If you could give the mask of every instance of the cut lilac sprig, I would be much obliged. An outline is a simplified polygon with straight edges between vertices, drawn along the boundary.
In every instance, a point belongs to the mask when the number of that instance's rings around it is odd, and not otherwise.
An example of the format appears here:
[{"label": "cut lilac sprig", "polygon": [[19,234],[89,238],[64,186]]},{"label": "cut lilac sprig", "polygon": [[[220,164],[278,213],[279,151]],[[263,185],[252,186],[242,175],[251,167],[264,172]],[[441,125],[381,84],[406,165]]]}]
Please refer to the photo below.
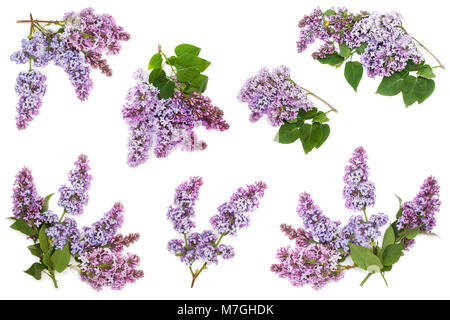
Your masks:
[{"label": "cut lilac sprig", "polygon": [[[127,283],[131,283],[143,277],[143,272],[138,269],[140,259],[137,255],[126,253],[124,249],[139,239],[139,234],[122,235],[118,233],[124,221],[124,206],[118,202],[98,221],[91,226],[80,229],[74,219],[65,216],[66,213],[81,215],[84,206],[87,202],[87,194],[92,177],[89,172],[90,168],[87,156],[81,154],[75,163],[75,168],[69,172],[70,187],[65,185],[60,190],[60,197],[58,204],[64,208],[61,218],[49,209],[49,201],[53,194],[43,198],[38,195],[30,170],[26,168],[22,169],[17,176],[13,189],[13,223],[10,227],[27,235],[34,243],[27,249],[40,260],[24,271],[39,281],[44,273],[50,277],[57,289],[56,273],[60,273],[69,267],[78,271],[82,280],[98,291],[108,286],[116,290],[123,288]],[[71,264],[72,259],[77,263]]]},{"label": "cut lilac sprig", "polygon": [[19,96],[17,108],[16,124],[18,129],[25,129],[38,113],[42,103],[42,99],[46,91],[45,76],[37,68],[43,68],[53,61],[55,65],[61,67],[67,74],[71,83],[74,87],[77,97],[82,101],[87,100],[93,85],[90,75],[91,68],[98,68],[107,76],[112,76],[112,71],[102,54],[118,54],[121,48],[121,42],[129,40],[130,36],[120,26],[116,25],[112,16],[105,14],[97,15],[92,8],[87,8],[78,13],[71,12],[65,14],[62,20],[37,20],[30,14],[30,20],[18,20],[17,23],[30,23],[30,31],[28,37],[21,41],[21,50],[14,52],[11,56],[11,60],[18,64],[28,64],[29,68],[28,72],[21,72],[17,79],[16,91]]},{"label": "cut lilac sprig", "polygon": [[210,62],[199,57],[200,48],[187,44],[180,44],[175,49],[175,56],[168,57],[158,45],[158,52],[151,57],[148,67],[149,71],[139,70],[135,72],[134,77],[137,83],[127,92],[126,101],[122,109],[123,117],[129,128],[130,133],[128,141],[128,166],[136,167],[146,162],[152,152],[158,158],[165,158],[174,150],[179,149],[192,152],[204,150],[207,146],[206,142],[200,140],[194,131],[196,127],[202,126],[209,130],[226,131],[230,126],[223,118],[224,112],[212,104],[211,99],[203,94],[207,87],[208,77],[202,73],[208,68]]},{"label": "cut lilac sprig", "polygon": [[[343,195],[346,200],[346,207],[358,213],[351,216],[346,225],[342,225],[340,221],[333,221],[326,216],[318,205],[314,203],[310,195],[304,192],[300,196],[297,212],[303,221],[303,228],[295,228],[285,224],[281,225],[281,229],[296,245],[279,248],[277,255],[278,263],[272,265],[270,270],[280,277],[288,279],[293,286],[311,285],[315,289],[320,289],[328,283],[342,279],[346,270],[359,268],[368,272],[361,284],[362,287],[373,274],[379,273],[387,285],[385,273],[390,271],[393,265],[398,262],[401,256],[412,247],[418,234],[433,234],[432,230],[436,223],[435,214],[440,210],[439,189],[437,181],[434,177],[428,177],[425,181],[416,197],[411,201],[400,203],[400,208],[396,216],[396,220],[388,225],[381,240],[381,228],[388,223],[389,217],[383,213],[374,214],[368,217],[366,211],[367,205],[373,205],[375,201],[374,184],[368,180],[367,154],[363,148],[359,147],[354,152],[349,164],[345,169],[344,181],[346,184]],[[353,264],[344,264],[350,255]],[[367,190],[366,185],[370,185],[370,192],[366,193],[360,190]]]},{"label": "cut lilac sprig", "polygon": [[[266,115],[271,125],[280,128],[274,140],[280,143],[287,144],[292,143],[299,139],[302,143],[305,154],[309,153],[314,148],[318,148],[325,142],[329,135],[330,131],[329,125],[325,123],[329,121],[327,114],[332,111],[337,112],[337,110],[326,101],[310,91],[298,85],[291,79],[290,70],[287,66],[282,65],[271,71],[266,68],[261,69],[257,74],[247,79],[238,94],[238,100],[247,104],[251,113],[249,120],[254,123]],[[323,112],[318,110],[308,96],[312,96],[328,106],[331,111]],[[304,123],[310,121],[311,123]]]},{"label": "cut lilac sprig", "polygon": [[[358,13],[353,13],[344,8],[332,8],[323,12],[319,7],[310,14],[305,16],[299,23],[300,35],[297,45],[298,52],[303,52],[317,40],[322,41],[319,49],[311,54],[313,58],[323,64],[327,64],[337,68],[345,63],[345,69],[344,73],[346,80],[356,92],[365,70],[369,78],[383,77],[376,93],[387,96],[393,96],[402,93],[404,103],[407,107],[416,102],[420,104],[424,101],[433,93],[435,86],[433,69],[438,68],[444,69],[442,62],[425,46],[406,31],[402,23],[403,18],[398,12],[384,13],[362,11]],[[433,67],[427,65],[419,47],[423,48],[427,52],[436,60],[439,66]],[[360,55],[359,62],[354,59],[356,55]]]},{"label": "cut lilac sprig", "polygon": [[[194,286],[196,280],[203,271],[209,265],[218,263],[220,257],[226,260],[235,256],[234,248],[221,243],[224,237],[228,235],[236,236],[238,231],[243,228],[248,227],[250,220],[248,213],[255,211],[258,208],[260,199],[264,196],[264,191],[267,185],[261,181],[254,184],[239,188],[231,197],[229,201],[221,205],[218,209],[219,213],[210,218],[210,222],[212,226],[212,230],[206,230],[200,233],[191,230],[196,227],[193,220],[195,200],[198,200],[199,190],[203,182],[201,177],[192,177],[177,187],[174,199],[174,204],[168,208],[167,218],[172,222],[175,231],[182,235],[182,239],[173,239],[169,241],[167,249],[181,259],[179,260],[188,266],[192,277],[191,288]],[[202,263],[201,267],[194,270],[193,264],[197,262]]]}]

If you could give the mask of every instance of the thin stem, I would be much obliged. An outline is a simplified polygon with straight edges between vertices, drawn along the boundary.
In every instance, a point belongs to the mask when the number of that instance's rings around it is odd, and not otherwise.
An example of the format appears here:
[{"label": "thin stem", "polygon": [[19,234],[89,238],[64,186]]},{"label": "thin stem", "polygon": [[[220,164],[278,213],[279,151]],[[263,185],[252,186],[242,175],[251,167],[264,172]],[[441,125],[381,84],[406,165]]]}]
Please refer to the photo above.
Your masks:
[{"label": "thin stem", "polygon": [[368,273],[367,275],[361,283],[360,286],[363,286],[365,283],[370,277],[371,275],[372,277],[372,273]]},{"label": "thin stem", "polygon": [[299,87],[303,90],[306,91],[306,92],[314,97],[324,103],[334,112],[338,112],[337,109],[336,109],[332,106],[326,101],[315,94],[309,90],[305,89],[307,88]]},{"label": "thin stem", "polygon": [[67,211],[66,210],[65,208],[63,212],[63,213],[59,221],[59,223],[61,223]]},{"label": "thin stem", "polygon": [[54,270],[50,268],[49,267],[49,272],[48,274],[52,280],[55,288],[57,289],[58,287],[57,281],[55,275]]},{"label": "thin stem", "polygon": [[365,216],[365,221],[368,222],[368,220],[366,212],[366,206],[363,207],[364,218]]},{"label": "thin stem", "polygon": [[410,35],[411,38],[415,41],[425,50],[434,58],[439,65],[440,68],[445,69],[444,65],[443,65],[437,57],[427,48],[419,41],[417,39]]},{"label": "thin stem", "polygon": [[384,273],[380,273],[387,287],[388,287],[388,284],[385,278]]},{"label": "thin stem", "polygon": [[[195,281],[203,270],[206,269],[207,263],[205,262],[201,268],[200,270],[196,270],[196,271],[194,274],[193,272],[191,268],[190,266],[190,268],[192,276],[191,288],[193,288]],[[216,250],[218,246],[225,235],[227,235],[227,233],[223,234],[223,232],[217,241],[214,246],[214,247]]]},{"label": "thin stem", "polygon": [[31,16],[29,20],[17,20],[16,23],[33,23],[31,24],[37,23],[41,23],[56,24],[60,25],[64,23],[64,21],[50,20],[41,20],[33,19]]},{"label": "thin stem", "polygon": [[173,67],[173,66],[167,63],[168,58],[167,57],[161,49],[161,45],[159,43],[158,45],[158,53],[161,53],[165,59],[166,63],[170,66],[171,69],[173,74],[171,75],[175,75],[176,73],[176,72]]}]

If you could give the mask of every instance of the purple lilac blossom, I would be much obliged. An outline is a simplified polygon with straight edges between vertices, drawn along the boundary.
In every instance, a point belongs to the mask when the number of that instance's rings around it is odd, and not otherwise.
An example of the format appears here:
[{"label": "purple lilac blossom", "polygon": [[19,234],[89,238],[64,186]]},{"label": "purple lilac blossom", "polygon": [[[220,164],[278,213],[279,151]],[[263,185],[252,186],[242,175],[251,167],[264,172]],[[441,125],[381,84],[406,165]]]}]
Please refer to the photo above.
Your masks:
[{"label": "purple lilac blossom", "polygon": [[19,97],[19,101],[16,110],[17,110],[16,123],[18,129],[25,129],[30,121],[32,121],[34,116],[37,115],[42,104],[42,98],[45,94],[47,86],[45,85],[46,76],[35,70],[31,70],[27,72],[20,72],[17,78],[15,89],[16,92]]},{"label": "purple lilac blossom", "polygon": [[167,217],[173,224],[175,231],[183,234],[187,234],[196,225],[192,219],[195,215],[194,207],[196,199],[198,201],[199,190],[203,183],[202,178],[198,177],[191,177],[189,180],[183,183],[176,188],[174,200],[174,204],[170,206],[167,213]]},{"label": "purple lilac blossom", "polygon": [[397,227],[400,231],[407,228],[412,229],[419,227],[421,231],[430,233],[436,224],[436,219],[435,214],[440,210],[439,190],[440,188],[436,179],[432,176],[429,176],[424,182],[420,189],[420,191],[413,200],[403,203],[402,208],[402,215],[397,221]]},{"label": "purple lilac blossom", "polygon": [[212,105],[209,98],[196,93],[187,96],[177,91],[168,99],[158,99],[159,90],[151,84],[148,84],[148,76],[146,71],[139,70],[133,75],[138,84],[129,89],[122,111],[123,117],[129,126],[130,134],[128,145],[128,164],[132,167],[138,166],[146,161],[152,148],[156,157],[161,158],[166,157],[179,145],[183,151],[200,151],[206,148],[207,144],[199,139],[193,130],[197,126],[202,125],[208,129],[213,129],[222,131],[228,129],[229,125],[223,119],[223,112],[218,108]]},{"label": "purple lilac blossom", "polygon": [[96,222],[90,227],[83,227],[82,237],[86,243],[86,247],[98,247],[107,245],[114,241],[116,235],[118,230],[122,226],[124,219],[123,213],[124,209],[122,204],[118,202],[119,203],[115,203],[112,209],[106,213],[102,219]]},{"label": "purple lilac blossom", "polygon": [[313,103],[308,99],[305,91],[291,80],[290,75],[290,69],[286,66],[281,66],[270,72],[267,68],[262,69],[254,76],[246,80],[238,95],[239,101],[247,103],[251,112],[250,121],[255,122],[259,120],[265,114],[266,114],[272,126],[281,126],[285,121],[297,118],[300,109],[307,111],[312,109]]},{"label": "purple lilac blossom", "polygon": [[49,240],[49,244],[56,249],[63,249],[68,242],[69,244],[70,252],[74,256],[83,252],[84,251],[83,244],[80,240],[81,240],[81,236],[75,220],[70,218],[65,218],[61,223],[57,222],[52,225],[45,230],[47,236]]},{"label": "purple lilac blossom", "polygon": [[62,35],[69,47],[72,47],[80,52],[84,52],[86,58],[86,62],[93,68],[98,68],[103,73],[108,76],[112,76],[112,71],[106,61],[102,56],[104,52],[108,55],[113,55],[119,53],[121,46],[120,41],[129,41],[130,35],[120,26],[116,25],[113,17],[107,14],[97,15],[92,8],[85,8],[79,13],[69,12],[64,15],[65,25],[64,31]]},{"label": "purple lilac blossom", "polygon": [[33,223],[35,221],[39,221],[40,211],[44,202],[44,199],[38,195],[33,179],[31,172],[28,168],[24,167],[17,175],[15,181],[13,189],[13,206],[12,210],[15,218],[18,219],[23,219],[27,222]]},{"label": "purple lilac blossom", "polygon": [[297,213],[302,219],[304,228],[308,229],[313,239],[322,243],[330,244],[337,249],[341,247],[340,242],[340,221],[333,221],[323,214],[323,212],[313,201],[311,197],[308,193],[302,193],[299,198],[299,204],[297,208]]},{"label": "purple lilac blossom", "polygon": [[[351,243],[361,246],[365,247],[369,247],[369,246],[373,240],[378,238],[381,234],[380,228],[385,225],[388,221],[388,217],[385,213],[380,213],[371,216],[368,222],[364,221],[363,215],[355,215],[350,218],[348,224],[342,228],[342,237],[347,240]],[[349,248],[348,244],[342,249],[346,252],[349,252]]]},{"label": "purple lilac blossom", "polygon": [[257,209],[259,205],[259,199],[264,196],[264,191],[267,187],[265,183],[259,181],[252,185],[247,185],[247,188],[240,188],[231,196],[230,201],[224,203],[218,207],[219,214],[212,216],[210,222],[214,230],[215,230],[220,234],[230,234],[234,236],[236,235],[238,230],[248,226],[249,224],[249,216],[245,215],[245,213],[249,213]]},{"label": "purple lilac blossom", "polygon": [[82,253],[79,258],[81,261],[80,270],[80,274],[82,281],[86,282],[93,288],[99,291],[108,286],[115,290],[120,290],[128,283],[133,283],[144,276],[143,271],[137,269],[141,259],[136,255],[128,253],[116,252],[108,250],[104,248],[93,248]]},{"label": "purple lilac blossom", "polygon": [[354,150],[353,156],[349,160],[350,164],[345,167],[345,174],[343,179],[345,183],[343,194],[345,201],[346,199],[345,206],[350,209],[360,211],[370,206],[373,206],[375,202],[375,185],[368,179],[369,169],[367,163],[367,156],[363,147],[359,147]]},{"label": "purple lilac blossom", "polygon": [[[174,223],[174,227],[177,232],[184,234],[184,240],[177,239],[173,239],[168,242],[167,249],[180,258],[180,261],[191,267],[197,260],[207,265],[218,263],[218,257],[220,256],[224,259],[231,259],[235,256],[234,248],[220,243],[223,237],[229,233],[235,235],[237,230],[248,225],[248,218],[243,214],[254,211],[259,206],[259,200],[264,194],[264,190],[267,186],[262,182],[257,182],[244,188],[240,188],[231,196],[230,201],[219,207],[220,214],[211,218],[211,223],[214,230],[206,230],[200,233],[190,231],[196,225],[191,219],[194,215],[194,207],[195,202],[198,198],[198,191],[203,182],[201,178],[197,177],[191,177],[189,181],[182,183],[176,190],[174,205],[170,207],[167,216]],[[228,207],[232,211],[225,213],[223,207]],[[219,220],[222,221],[220,228],[217,224]],[[226,216],[229,220],[225,222]]]},{"label": "purple lilac blossom", "polygon": [[338,260],[342,257],[339,253],[322,244],[315,244],[308,247],[299,247],[291,248],[288,246],[279,249],[277,254],[278,264],[271,265],[271,271],[277,274],[282,278],[287,278],[293,286],[301,286],[311,284],[314,289],[319,289],[329,282],[340,280],[343,276],[343,271],[338,264]]},{"label": "purple lilac blossom", "polygon": [[58,205],[64,208],[67,213],[79,215],[83,213],[83,206],[88,203],[88,192],[92,176],[88,172],[90,169],[87,156],[83,155],[80,155],[74,164],[75,168],[69,172],[69,181],[71,185],[70,187],[66,185],[61,186],[59,190],[60,194],[60,198],[58,202]]},{"label": "purple lilac blossom", "polygon": [[388,13],[368,12],[362,11],[356,15],[344,8],[332,9],[332,14],[325,15],[318,7],[311,15],[304,17],[299,23],[300,31],[300,38],[297,43],[298,51],[302,52],[317,39],[324,41],[317,52],[312,53],[315,60],[338,51],[337,45],[345,44],[351,49],[357,48],[362,50],[360,61],[366,70],[369,77],[384,76],[389,76],[396,72],[404,69],[408,61],[418,64],[422,62],[423,58],[412,37],[408,35],[402,26],[402,16],[396,12]]}]

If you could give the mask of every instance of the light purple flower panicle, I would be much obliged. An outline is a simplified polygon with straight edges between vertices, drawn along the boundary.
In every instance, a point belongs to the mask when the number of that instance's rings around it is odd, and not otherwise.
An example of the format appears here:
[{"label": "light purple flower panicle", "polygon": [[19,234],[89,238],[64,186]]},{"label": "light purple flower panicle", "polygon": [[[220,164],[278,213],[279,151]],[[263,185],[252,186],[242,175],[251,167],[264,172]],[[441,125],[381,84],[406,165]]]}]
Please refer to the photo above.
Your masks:
[{"label": "light purple flower panicle", "polygon": [[272,126],[279,126],[288,120],[292,120],[296,118],[300,109],[307,111],[312,109],[313,103],[308,99],[305,91],[291,80],[290,75],[290,69],[286,66],[280,66],[271,72],[265,68],[260,70],[258,74],[248,79],[238,94],[239,101],[247,103],[251,112],[250,121],[255,122],[259,120],[265,114],[266,114]]},{"label": "light purple flower panicle", "polygon": [[350,209],[360,211],[370,206],[373,206],[375,202],[375,185],[368,178],[369,170],[367,163],[367,156],[363,147],[359,147],[354,150],[353,156],[349,160],[350,164],[345,167],[345,174],[343,179],[345,183],[343,194],[345,201],[346,199],[345,206]]},{"label": "light purple flower panicle", "polygon": [[397,223],[398,230],[403,230],[406,228],[413,229],[419,227],[421,231],[430,233],[436,224],[435,213],[439,211],[441,203],[439,199],[439,190],[440,188],[436,179],[432,175],[424,181],[420,191],[413,200],[403,203],[402,208],[402,214]]},{"label": "light purple flower panicle", "polygon": [[31,222],[39,220],[40,211],[44,202],[43,198],[39,196],[36,190],[31,172],[28,168],[25,167],[17,174],[13,189],[13,206],[12,210],[15,218],[18,219],[23,219],[28,222]]},{"label": "light purple flower panicle", "polygon": [[75,163],[75,168],[69,172],[69,181],[71,185],[70,187],[66,185],[61,186],[59,190],[60,194],[60,198],[58,202],[58,205],[64,208],[67,213],[79,215],[83,213],[83,206],[88,203],[88,192],[92,176],[88,172],[90,169],[87,156],[83,155],[80,155]]}]

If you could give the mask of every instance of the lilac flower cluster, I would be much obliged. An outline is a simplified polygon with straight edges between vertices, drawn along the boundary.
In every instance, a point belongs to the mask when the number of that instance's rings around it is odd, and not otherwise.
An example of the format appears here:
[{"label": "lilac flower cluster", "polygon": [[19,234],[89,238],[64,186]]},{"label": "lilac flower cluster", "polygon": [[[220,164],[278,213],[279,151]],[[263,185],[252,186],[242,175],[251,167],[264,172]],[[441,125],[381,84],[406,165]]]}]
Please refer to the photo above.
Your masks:
[{"label": "lilac flower cluster", "polygon": [[202,178],[198,177],[191,177],[188,181],[184,182],[176,188],[174,200],[174,204],[169,207],[167,214],[168,219],[173,223],[175,231],[179,233],[185,234],[189,233],[191,229],[195,227],[195,222],[191,219],[195,217],[195,213],[194,206],[196,201],[199,197],[199,190],[203,183]]},{"label": "lilac flower cluster", "polygon": [[[365,221],[362,215],[355,215],[350,218],[348,224],[342,228],[342,237],[352,243],[361,246],[365,247],[369,247],[373,239],[377,239],[381,234],[380,228],[385,225],[389,219],[387,215],[383,213],[371,215],[368,221]],[[348,245],[344,249],[347,253],[349,250]]]},{"label": "lilac flower cluster", "polygon": [[118,241],[115,238],[117,232],[123,224],[124,218],[123,213],[124,209],[122,203],[115,203],[112,209],[106,213],[103,218],[99,221],[95,222],[91,227],[83,227],[83,238],[86,243],[86,247],[99,247],[107,245],[113,241]]},{"label": "lilac flower cluster", "polygon": [[84,251],[84,246],[81,240],[81,236],[76,222],[74,219],[66,217],[63,222],[56,222],[49,227],[45,231],[47,236],[50,241],[50,244],[56,249],[63,249],[67,243],[69,243],[70,251],[73,256],[74,256]]},{"label": "lilac flower cluster", "polygon": [[343,194],[346,201],[345,206],[350,209],[360,211],[370,206],[373,206],[375,202],[375,185],[369,180],[368,175],[367,156],[363,147],[360,147],[354,150],[353,156],[349,160],[350,164],[345,167],[345,174],[343,179],[345,183]]},{"label": "lilac flower cluster", "polygon": [[259,120],[264,114],[266,114],[272,126],[280,126],[286,121],[296,119],[300,109],[307,111],[312,109],[313,103],[308,99],[305,91],[291,80],[290,75],[290,69],[286,66],[280,66],[271,72],[265,68],[261,69],[256,75],[246,80],[238,95],[239,101],[247,103],[251,112],[250,121],[255,122]]},{"label": "lilac flower cluster", "polygon": [[343,8],[333,9],[323,12],[318,8],[309,15],[304,17],[298,24],[301,29],[300,38],[297,43],[298,51],[302,52],[317,39],[324,41],[317,52],[312,53],[314,59],[323,58],[338,51],[338,45],[345,45],[351,49],[357,49],[361,55],[360,62],[366,70],[369,77],[383,76],[389,76],[396,72],[404,69],[408,60],[418,64],[424,59],[413,39],[402,27],[402,16],[396,12],[388,13],[368,12],[362,11],[356,15]]},{"label": "lilac flower cluster", "polygon": [[205,142],[199,140],[193,129],[201,125],[207,129],[224,131],[230,127],[223,118],[223,111],[212,105],[209,98],[195,92],[187,95],[175,90],[173,97],[166,99],[158,99],[159,90],[148,82],[147,73],[139,69],[134,76],[138,84],[129,89],[122,111],[125,120],[129,127],[130,133],[128,145],[128,164],[132,167],[138,166],[146,161],[152,148],[156,157],[161,158],[167,157],[176,147],[180,146],[182,150],[191,151],[203,150],[207,146]]},{"label": "lilac flower cluster", "polygon": [[343,276],[343,268],[339,266],[338,261],[341,257],[339,253],[328,247],[322,244],[315,244],[305,248],[299,247],[291,248],[288,246],[279,249],[276,256],[279,263],[271,265],[271,271],[277,274],[281,278],[287,278],[293,286],[302,286],[310,283],[314,289],[319,289],[331,281],[339,281]]},{"label": "lilac flower cluster", "polygon": [[113,55],[118,54],[121,49],[121,41],[129,41],[130,35],[124,31],[123,27],[116,25],[113,17],[107,14],[97,15],[92,8],[86,8],[79,13],[69,12],[64,15],[65,27],[62,36],[66,41],[70,47],[75,48],[77,52],[84,52],[86,61],[93,69],[98,68],[103,73],[108,76],[112,76],[112,71],[106,60],[101,58],[104,52],[108,55]]},{"label": "lilac flower cluster", "polygon": [[[134,233],[125,236],[117,233],[124,221],[124,209],[122,204],[118,202],[101,219],[90,226],[79,229],[75,220],[64,216],[68,213],[81,214],[83,205],[87,203],[87,193],[92,177],[88,172],[90,169],[86,155],[80,155],[75,163],[75,168],[69,172],[69,179],[71,187],[64,186],[60,189],[61,197],[57,203],[65,209],[61,218],[50,210],[48,210],[48,200],[51,196],[47,196],[45,199],[39,196],[36,190],[30,170],[26,168],[22,169],[17,176],[13,190],[13,213],[16,220],[23,219],[31,229],[40,231],[34,235],[27,233],[35,243],[43,241],[48,243],[48,248],[39,255],[41,265],[46,266],[56,253],[66,249],[80,264],[75,266],[80,270],[81,279],[91,285],[94,289],[99,290],[108,285],[113,289],[121,289],[127,283],[135,281],[143,276],[143,272],[138,269],[139,257],[129,253],[124,253],[124,249],[139,239],[139,233]],[[55,270],[50,264],[46,273],[52,278],[56,287]],[[39,247],[44,250],[45,245]]]},{"label": "lilac flower cluster", "polygon": [[86,282],[96,290],[100,291],[104,287],[108,286],[115,290],[120,290],[128,283],[133,283],[144,276],[144,274],[142,270],[137,269],[140,262],[139,256],[130,253],[124,254],[120,252],[105,249],[105,248],[98,247],[91,250],[87,251],[80,255],[79,259],[81,260],[80,271],[81,280]]},{"label": "lilac flower cluster", "polygon": [[[346,207],[351,209],[364,211],[351,217],[346,225],[342,227],[340,221],[333,221],[324,215],[321,209],[314,203],[309,194],[303,192],[300,196],[297,212],[303,221],[303,228],[295,228],[285,224],[281,224],[281,231],[287,235],[290,240],[295,240],[295,247],[288,246],[280,248],[276,255],[278,263],[271,265],[271,271],[283,278],[287,278],[292,285],[297,286],[311,284],[314,289],[319,289],[329,282],[341,279],[345,270],[359,267],[364,268],[354,257],[358,252],[351,252],[354,265],[341,265],[350,254],[350,248],[357,246],[369,249],[373,258],[378,260],[379,264],[383,263],[384,256],[375,256],[393,245],[402,244],[402,249],[407,250],[415,243],[411,236],[404,237],[416,228],[423,232],[430,232],[435,225],[435,213],[440,209],[439,192],[439,187],[435,178],[431,176],[426,179],[418,195],[411,201],[403,203],[400,216],[386,231],[389,235],[384,237],[388,242],[383,241],[383,247],[379,247],[377,240],[381,235],[380,229],[387,224],[389,219],[387,215],[383,213],[373,214],[368,219],[365,209],[368,204],[373,205],[375,200],[374,187],[368,179],[367,157],[364,149],[360,147],[355,149],[349,165],[345,169],[345,176],[346,188],[343,195],[347,199]],[[390,251],[392,261],[388,261],[382,266],[392,268],[393,251]],[[361,249],[362,254],[358,259],[366,259],[366,251]],[[352,190],[367,190],[371,191],[365,193],[360,191],[353,193]],[[384,277],[384,268],[379,270]],[[398,260],[402,253],[397,251],[398,256]]]},{"label": "lilac flower cluster", "polygon": [[19,97],[19,101],[16,110],[17,110],[16,123],[18,129],[25,129],[30,121],[33,120],[33,116],[37,115],[42,104],[42,97],[44,96],[47,87],[45,83],[46,79],[46,76],[35,70],[31,70],[27,72],[20,72],[17,78],[15,89],[16,92]]},{"label": "lilac flower cluster", "polygon": [[116,25],[111,15],[95,15],[92,8],[82,10],[79,15],[72,12],[65,15],[63,21],[52,21],[61,29],[56,32],[45,28],[39,24],[40,20],[32,20],[30,36],[22,40],[22,49],[11,54],[11,60],[18,64],[29,64],[30,71],[20,73],[17,80],[16,91],[19,96],[19,101],[17,109],[18,113],[16,120],[18,129],[24,129],[37,113],[42,103],[41,101],[46,89],[45,83],[46,77],[32,67],[42,68],[46,66],[52,61],[58,66],[63,68],[68,75],[71,83],[75,88],[77,96],[80,100],[86,100],[93,85],[90,75],[90,67],[98,68],[109,77],[112,73],[110,67],[102,57],[104,50],[108,54],[117,54],[120,49],[120,41],[127,41],[130,35],[123,31],[122,27]]},{"label": "lilac flower cluster", "polygon": [[414,64],[418,64],[422,62],[423,58],[414,41],[405,31],[402,26],[402,16],[396,12],[382,14],[377,12],[372,12],[368,17],[357,22],[350,34],[350,39],[347,44],[351,47],[358,47],[366,42],[367,46],[360,58],[361,63],[365,68],[369,77],[383,76],[390,76],[396,71],[402,71],[410,59]]},{"label": "lilac flower cluster", "polygon": [[[208,265],[218,263],[218,257],[220,256],[224,259],[230,259],[234,257],[235,253],[233,247],[220,243],[225,235],[236,235],[237,230],[247,226],[249,222],[249,217],[243,214],[254,211],[259,206],[259,199],[263,197],[266,186],[263,182],[257,182],[244,188],[240,188],[231,196],[230,201],[225,203],[218,208],[220,214],[213,216],[210,220],[213,230],[206,230],[200,233],[190,231],[196,226],[192,219],[194,216],[194,206],[195,202],[198,198],[198,191],[203,182],[200,177],[191,177],[190,180],[183,183],[176,189],[174,205],[170,206],[168,212],[167,217],[173,224],[175,231],[183,235],[184,240],[178,239],[173,239],[168,242],[167,249],[180,258],[181,262],[185,263],[190,268],[193,278],[193,283],[200,273]],[[203,261],[203,266],[195,274],[192,270],[192,266],[197,261]]]},{"label": "lilac flower cluster", "polygon": [[88,162],[87,156],[83,155],[80,155],[75,163],[75,168],[69,172],[69,180],[71,187],[65,185],[61,186],[59,190],[60,194],[60,198],[58,202],[58,205],[64,208],[65,212],[73,214],[79,215],[83,213],[83,206],[88,203],[88,191],[92,177],[88,172],[90,169]]},{"label": "lilac flower cluster", "polygon": [[417,228],[424,232],[430,233],[436,224],[435,213],[439,211],[441,203],[439,199],[439,186],[436,179],[432,176],[430,176],[424,181],[420,191],[413,200],[403,203],[402,208],[402,215],[397,221],[397,226],[398,230],[403,230],[406,228],[412,229]]},{"label": "lilac flower cluster", "polygon": [[15,219],[23,219],[27,222],[33,223],[33,221],[39,221],[40,212],[44,202],[44,199],[38,195],[33,179],[31,172],[28,168],[25,167],[17,174],[13,189],[13,209],[12,209]]},{"label": "lilac flower cluster", "polygon": [[221,234],[229,234],[235,236],[238,230],[248,226],[250,222],[250,217],[244,214],[255,211],[259,205],[259,199],[263,197],[267,185],[260,181],[252,185],[249,185],[245,188],[240,188],[231,196],[230,201],[224,203],[218,207],[219,214],[212,216],[210,222],[214,230]]}]

